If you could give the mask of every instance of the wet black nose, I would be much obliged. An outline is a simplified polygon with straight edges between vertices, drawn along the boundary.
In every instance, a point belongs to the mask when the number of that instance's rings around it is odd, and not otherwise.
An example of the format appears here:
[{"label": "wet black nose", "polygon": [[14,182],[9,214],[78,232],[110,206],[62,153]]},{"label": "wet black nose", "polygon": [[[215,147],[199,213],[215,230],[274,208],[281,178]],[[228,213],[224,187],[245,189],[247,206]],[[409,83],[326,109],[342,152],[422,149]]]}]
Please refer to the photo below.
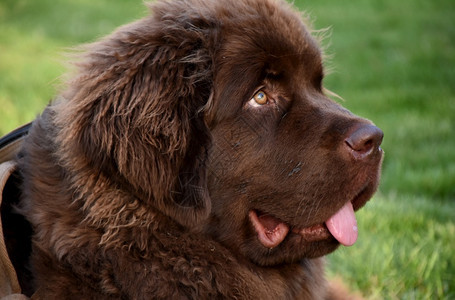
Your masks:
[{"label": "wet black nose", "polygon": [[372,154],[379,150],[379,147],[382,142],[383,138],[383,134],[382,130],[375,126],[369,124],[365,124],[355,129],[345,140],[346,145],[355,159],[362,159],[366,158]]}]

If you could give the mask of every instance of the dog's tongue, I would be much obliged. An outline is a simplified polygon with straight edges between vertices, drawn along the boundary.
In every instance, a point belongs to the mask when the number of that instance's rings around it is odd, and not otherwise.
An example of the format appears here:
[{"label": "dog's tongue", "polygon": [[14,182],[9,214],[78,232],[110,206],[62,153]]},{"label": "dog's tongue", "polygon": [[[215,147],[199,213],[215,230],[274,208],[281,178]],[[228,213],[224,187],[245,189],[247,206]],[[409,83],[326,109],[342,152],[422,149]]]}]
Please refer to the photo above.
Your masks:
[{"label": "dog's tongue", "polygon": [[347,202],[343,207],[325,222],[327,227],[330,232],[342,245],[349,246],[353,245],[356,242],[358,235],[357,223],[352,204],[351,202]]}]

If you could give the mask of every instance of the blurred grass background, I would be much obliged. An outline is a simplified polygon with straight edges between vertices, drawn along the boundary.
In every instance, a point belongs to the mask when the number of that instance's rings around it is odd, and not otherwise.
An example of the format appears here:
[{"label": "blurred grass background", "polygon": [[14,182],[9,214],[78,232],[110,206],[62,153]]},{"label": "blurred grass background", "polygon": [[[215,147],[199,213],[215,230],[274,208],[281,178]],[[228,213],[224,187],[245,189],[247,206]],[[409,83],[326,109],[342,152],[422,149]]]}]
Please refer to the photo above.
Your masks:
[{"label": "blurred grass background", "polygon": [[[455,299],[455,0],[378,0],[374,1],[360,0],[343,1],[327,0],[312,1],[295,0],[295,4],[309,13],[316,29],[330,28],[331,36],[324,41],[328,46],[327,52],[333,56],[328,66],[334,70],[325,80],[326,87],[341,95],[346,100],[342,104],[355,113],[373,120],[385,133],[383,147],[386,153],[380,190],[371,202],[358,215],[360,234],[359,240],[353,247],[340,249],[328,257],[329,275],[342,277],[354,290],[358,290],[368,299]],[[112,31],[115,27],[143,16],[148,12],[141,1],[111,0],[0,0],[0,136],[33,119],[54,96],[59,79],[64,71],[62,54],[69,47],[92,41]]]}]

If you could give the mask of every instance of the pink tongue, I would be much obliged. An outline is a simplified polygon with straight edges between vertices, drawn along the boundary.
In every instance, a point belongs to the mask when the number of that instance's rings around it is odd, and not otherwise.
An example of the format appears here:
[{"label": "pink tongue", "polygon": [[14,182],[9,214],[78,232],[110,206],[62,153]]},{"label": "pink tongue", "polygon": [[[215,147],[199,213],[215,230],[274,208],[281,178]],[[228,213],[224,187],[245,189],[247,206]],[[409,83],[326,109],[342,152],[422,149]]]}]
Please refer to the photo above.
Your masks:
[{"label": "pink tongue", "polygon": [[348,202],[337,212],[325,222],[327,227],[330,232],[342,245],[349,246],[353,245],[356,241],[358,236],[358,232],[357,223],[352,204],[351,202]]}]

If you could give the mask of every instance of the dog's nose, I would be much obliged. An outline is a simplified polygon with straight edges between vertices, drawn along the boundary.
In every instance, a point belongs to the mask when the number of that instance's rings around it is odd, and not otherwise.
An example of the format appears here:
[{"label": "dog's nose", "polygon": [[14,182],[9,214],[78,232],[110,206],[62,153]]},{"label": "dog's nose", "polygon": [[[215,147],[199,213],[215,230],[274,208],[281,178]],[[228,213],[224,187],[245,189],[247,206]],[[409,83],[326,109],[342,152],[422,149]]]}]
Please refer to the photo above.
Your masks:
[{"label": "dog's nose", "polygon": [[345,140],[346,145],[355,159],[363,159],[369,156],[377,151],[383,139],[383,134],[382,130],[375,126],[369,124],[365,124],[355,129]]}]

